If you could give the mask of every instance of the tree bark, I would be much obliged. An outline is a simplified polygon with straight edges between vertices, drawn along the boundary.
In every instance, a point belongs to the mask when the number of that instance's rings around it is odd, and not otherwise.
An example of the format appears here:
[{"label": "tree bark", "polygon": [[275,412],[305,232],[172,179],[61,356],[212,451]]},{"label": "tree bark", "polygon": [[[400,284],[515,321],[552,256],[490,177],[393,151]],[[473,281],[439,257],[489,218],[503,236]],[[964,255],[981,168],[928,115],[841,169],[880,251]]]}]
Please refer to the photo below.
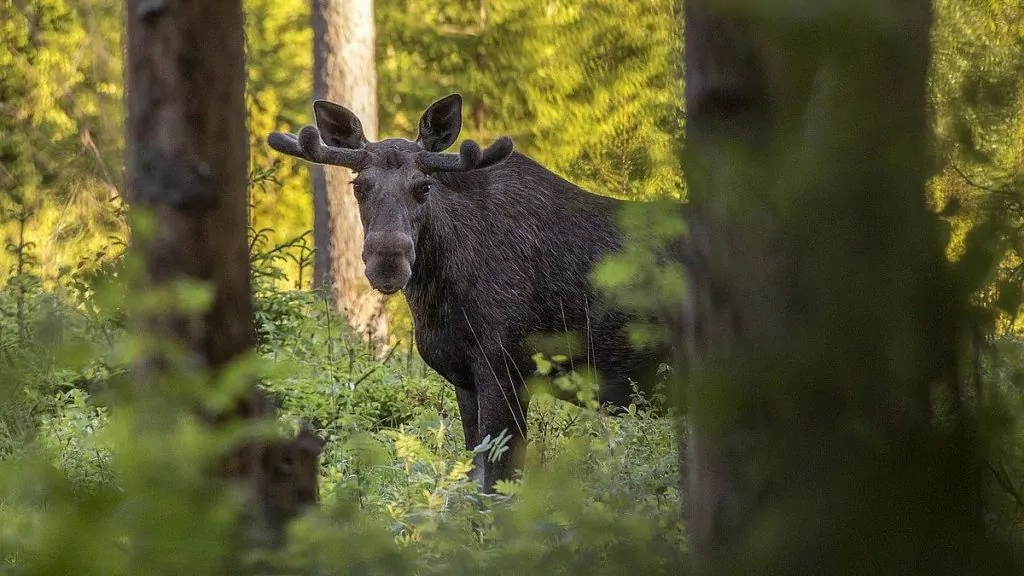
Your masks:
[{"label": "tree bark", "polygon": [[725,2],[685,0],[686,45],[687,173],[690,196],[691,299],[679,340],[691,355],[688,394],[690,437],[681,468],[688,471],[689,543],[699,570],[714,573],[963,573],[976,549],[980,515],[971,482],[972,459],[962,428],[936,406],[958,404],[958,332],[967,295],[956,290],[943,258],[935,220],[925,206],[928,140],[925,86],[929,60],[929,0],[818,2]]},{"label": "tree bark", "polygon": [[[363,246],[363,229],[357,204],[351,189],[352,172],[346,168],[316,165],[311,167],[314,197],[314,241],[317,251],[314,262],[314,287],[328,291],[339,311],[346,315],[351,325],[359,332],[376,339],[386,340],[388,327],[384,312],[384,297],[371,289],[364,276],[364,267],[361,257]],[[360,118],[367,140],[377,140],[378,130],[375,48],[375,32],[373,0],[313,0],[312,19],[314,42],[314,98],[334,101],[352,110]]]},{"label": "tree bark", "polygon": [[[247,145],[242,0],[128,0],[126,13],[127,37],[126,75],[128,195],[134,211],[148,213],[150,225],[133,229],[134,249],[142,252],[145,262],[145,279],[139,293],[165,291],[184,281],[201,282],[212,288],[212,303],[206,311],[195,312],[168,305],[140,320],[153,337],[172,348],[159,350],[139,372],[139,388],[145,396],[162,377],[182,368],[200,370],[212,381],[218,370],[255,347],[247,240]],[[223,460],[215,473],[247,484],[256,503],[255,520],[278,532],[287,518],[295,514],[301,505],[315,503],[318,441],[308,429],[291,441],[249,444]],[[257,419],[273,415],[268,400],[253,386],[229,414],[204,414],[214,423],[234,418]],[[175,348],[184,352],[184,363],[172,352]]]}]

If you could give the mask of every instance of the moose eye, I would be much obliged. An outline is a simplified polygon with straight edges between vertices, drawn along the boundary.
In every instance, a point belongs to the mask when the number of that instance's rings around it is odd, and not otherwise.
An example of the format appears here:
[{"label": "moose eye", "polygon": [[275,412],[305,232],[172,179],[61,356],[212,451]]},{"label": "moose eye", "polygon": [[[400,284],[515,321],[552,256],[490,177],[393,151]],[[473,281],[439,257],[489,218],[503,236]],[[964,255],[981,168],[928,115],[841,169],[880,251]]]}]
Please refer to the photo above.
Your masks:
[{"label": "moose eye", "polygon": [[431,188],[431,184],[428,182],[422,182],[415,185],[412,189],[413,194],[417,200],[422,201],[426,200]]},{"label": "moose eye", "polygon": [[365,197],[368,190],[368,186],[365,182],[357,181],[353,181],[352,186],[353,192],[357,200],[358,201],[362,201]]}]

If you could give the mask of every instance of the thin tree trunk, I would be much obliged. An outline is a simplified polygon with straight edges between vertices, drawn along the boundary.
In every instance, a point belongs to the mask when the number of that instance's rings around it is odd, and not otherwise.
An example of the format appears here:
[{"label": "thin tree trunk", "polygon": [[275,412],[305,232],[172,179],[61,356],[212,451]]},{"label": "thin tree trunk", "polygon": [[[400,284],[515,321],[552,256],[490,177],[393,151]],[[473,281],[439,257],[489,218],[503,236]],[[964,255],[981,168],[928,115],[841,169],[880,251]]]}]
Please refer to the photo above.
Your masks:
[{"label": "thin tree trunk", "polygon": [[[134,247],[144,252],[147,278],[139,293],[168,288],[181,281],[203,282],[213,289],[212,305],[203,313],[163,309],[146,317],[144,324],[153,336],[185,350],[187,367],[203,371],[211,380],[220,368],[253,349],[255,343],[247,241],[247,174],[248,142],[245,121],[242,0],[128,0],[126,13],[127,35],[126,83],[128,192],[133,210],[151,212],[151,226],[133,230]],[[286,519],[302,505],[315,503],[318,442],[308,429],[291,442],[252,443],[224,460],[216,473],[248,484],[256,504],[254,520],[278,532]],[[270,416],[273,408],[254,387],[229,414],[208,415],[212,421],[240,418],[258,419]],[[140,369],[139,388],[144,394],[174,364],[170,354],[157,357]]]},{"label": "thin tree trunk", "polygon": [[[337,307],[357,330],[376,339],[386,339],[388,326],[383,311],[384,297],[371,289],[365,278],[361,254],[363,247],[363,230],[357,205],[351,189],[352,172],[345,167],[312,166],[312,177],[314,196],[314,240],[317,251],[314,263],[314,286],[329,293]],[[312,24],[314,36],[314,98],[334,101],[352,110],[360,118],[367,140],[377,140],[378,126],[375,49],[375,32],[373,0],[312,0]]]},{"label": "thin tree trunk", "polygon": [[925,83],[929,57],[929,0],[818,2],[724,2],[687,0],[685,5],[688,183],[691,196],[692,297],[686,327],[678,336],[690,351],[688,475],[689,534],[697,567],[714,573],[929,574],[961,573],[975,550],[979,514],[970,484],[971,456],[958,426],[941,424],[932,407],[932,393],[956,404],[959,315],[967,297],[951,288],[934,220],[925,207],[928,142]]}]

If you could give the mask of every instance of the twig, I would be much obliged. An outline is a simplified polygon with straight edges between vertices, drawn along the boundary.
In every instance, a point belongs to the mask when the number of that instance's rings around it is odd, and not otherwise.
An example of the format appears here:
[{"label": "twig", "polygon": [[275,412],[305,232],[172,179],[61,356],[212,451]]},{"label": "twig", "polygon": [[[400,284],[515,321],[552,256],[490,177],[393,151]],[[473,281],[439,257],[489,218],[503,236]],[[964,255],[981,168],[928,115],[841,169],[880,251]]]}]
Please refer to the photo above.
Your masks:
[{"label": "twig", "polygon": [[961,169],[955,163],[950,163],[949,166],[955,172],[969,185],[976,188],[990,192],[1000,194],[1004,194],[1008,192],[1005,188],[1001,189],[979,184],[973,180]]},{"label": "twig", "polygon": [[1009,475],[1004,466],[1000,463],[1001,470],[997,470],[990,462],[986,461],[986,466],[996,480],[997,484],[1007,492],[1015,501],[1019,507],[1024,508],[1024,497],[1014,485]]}]

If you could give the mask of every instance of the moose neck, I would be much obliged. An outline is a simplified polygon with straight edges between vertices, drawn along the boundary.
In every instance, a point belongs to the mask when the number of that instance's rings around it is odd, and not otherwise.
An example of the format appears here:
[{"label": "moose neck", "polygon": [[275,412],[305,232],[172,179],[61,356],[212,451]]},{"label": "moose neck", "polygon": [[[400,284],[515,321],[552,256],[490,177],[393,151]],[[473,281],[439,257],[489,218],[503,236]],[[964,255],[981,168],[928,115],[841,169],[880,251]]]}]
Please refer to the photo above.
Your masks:
[{"label": "moose neck", "polygon": [[441,192],[444,196],[433,199],[430,214],[420,229],[416,242],[416,257],[411,278],[404,291],[414,316],[425,312],[442,298],[452,295],[467,278],[455,270],[456,263],[461,263],[467,267],[471,266],[472,254],[466,253],[466,244],[474,235],[470,232],[475,226],[466,219],[473,220],[480,212],[475,205],[479,200],[479,187],[488,185],[475,174],[444,174],[439,178],[448,190]]},{"label": "moose neck", "polygon": [[580,211],[593,214],[610,213],[613,209],[609,204],[617,201],[588,194],[527,157],[513,151],[507,160],[482,170],[440,173],[435,176],[444,189],[431,199],[430,212],[416,238],[416,260],[405,293],[414,314],[429,313],[431,307],[443,304],[444,299],[459,299],[464,306],[477,299],[478,275],[494,267],[496,260],[507,266],[533,266],[522,259],[523,246],[515,246],[513,240],[523,241],[524,230],[532,230],[527,235],[557,238],[565,219]]}]

